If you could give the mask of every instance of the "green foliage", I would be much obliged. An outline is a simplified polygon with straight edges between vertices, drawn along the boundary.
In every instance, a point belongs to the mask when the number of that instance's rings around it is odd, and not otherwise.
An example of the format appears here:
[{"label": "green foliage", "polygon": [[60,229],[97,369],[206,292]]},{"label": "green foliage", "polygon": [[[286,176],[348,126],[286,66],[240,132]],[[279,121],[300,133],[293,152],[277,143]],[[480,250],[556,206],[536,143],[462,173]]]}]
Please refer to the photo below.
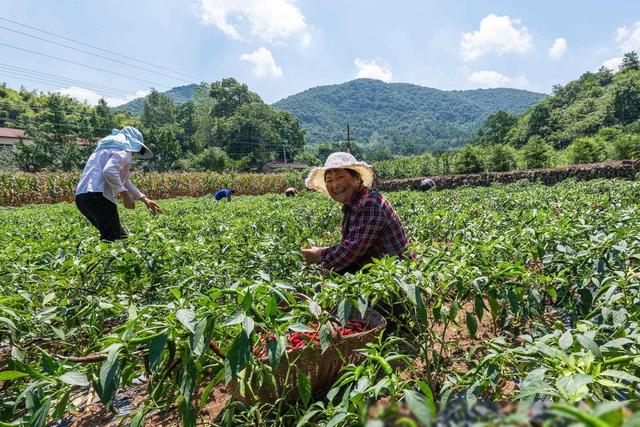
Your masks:
[{"label": "green foliage", "polygon": [[304,150],[294,155],[294,161],[302,163],[311,166],[317,166],[321,165],[320,159],[318,157],[313,151]]},{"label": "green foliage", "polygon": [[489,116],[485,121],[483,126],[477,133],[476,138],[479,144],[483,145],[504,144],[508,142],[508,134],[512,127],[517,123],[518,119],[516,115],[501,111]]},{"label": "green foliage", "polygon": [[221,172],[228,168],[230,164],[230,159],[223,150],[218,147],[210,147],[205,149],[200,153],[194,156],[190,159],[188,169],[199,171],[214,171]]},{"label": "green foliage", "polygon": [[[536,136],[541,138],[556,149],[565,149],[577,138],[596,135],[602,129],[627,125],[640,119],[640,70],[637,53],[631,52],[626,54],[619,72],[615,73],[603,67],[596,72],[586,72],[578,79],[563,85],[554,86],[553,95],[543,100],[526,111],[507,132],[502,132],[509,144],[520,147],[527,143],[531,137]],[[480,140],[494,128],[488,123],[478,133],[475,140]]]},{"label": "green foliage", "polygon": [[485,164],[484,155],[482,149],[479,147],[471,145],[466,145],[455,153],[453,164],[453,171],[458,174],[475,173],[483,172],[485,169]]},{"label": "green foliage", "polygon": [[0,149],[0,171],[14,171],[18,169],[18,164],[16,158],[16,151],[8,149]]},{"label": "green foliage", "polygon": [[518,153],[514,147],[502,144],[497,144],[489,147],[488,146],[487,165],[488,170],[492,172],[504,172],[517,169],[518,163]]},{"label": "green foliage", "polygon": [[174,123],[175,119],[175,106],[168,96],[152,89],[151,93],[145,97],[143,110],[140,119],[143,129],[147,131],[153,129]]},{"label": "green foliage", "polygon": [[620,160],[627,159],[640,159],[640,135],[636,134],[624,134],[614,139],[612,144],[614,152],[614,159]]},{"label": "green foliage", "polygon": [[[206,88],[206,84],[191,84],[189,85],[175,87],[163,93],[163,94],[168,96],[177,107],[192,100],[195,96],[196,92],[204,87]],[[139,116],[143,112],[145,97],[137,98],[129,102],[114,108],[117,111],[124,111],[128,112],[134,116]]]},{"label": "green foliage", "polygon": [[620,66],[620,71],[623,72],[632,70],[633,71],[640,71],[640,61],[638,55],[635,51],[632,51],[624,54],[622,62]]},{"label": "green foliage", "polygon": [[604,160],[606,156],[606,147],[601,140],[589,137],[582,137],[577,139],[568,147],[568,154],[570,163],[575,164],[595,163]]},{"label": "green foliage", "polygon": [[632,122],[640,118],[640,71],[633,69],[629,69],[628,71],[620,72],[613,90],[612,113],[617,123],[625,125]]},{"label": "green foliage", "polygon": [[521,148],[523,162],[527,169],[533,169],[549,167],[552,163],[552,158],[553,148],[547,144],[539,136],[532,136],[527,143]]},{"label": "green foliage", "polygon": [[248,104],[257,103],[262,103],[262,99],[256,93],[249,91],[247,85],[243,84],[232,78],[227,78],[210,84],[209,91],[209,96],[213,101],[211,114],[216,117],[228,117],[232,115],[241,107]]},{"label": "green foliage", "polygon": [[346,124],[351,123],[352,138],[365,147],[371,145],[371,152],[389,147],[392,154],[418,154],[428,150],[440,150],[462,145],[463,141],[472,135],[486,117],[498,111],[521,113],[545,95],[514,89],[489,89],[465,91],[444,91],[403,83],[385,83],[379,80],[357,79],[343,84],[317,87],[275,102],[274,107],[289,111],[301,120],[302,125],[307,131],[308,142],[315,143],[346,140]]},{"label": "green foliage", "polygon": [[[459,395],[473,406],[477,399],[518,402],[519,410],[508,418],[478,415],[477,422],[526,424],[530,402],[537,401],[549,425],[633,425],[638,409],[640,374],[640,313],[638,309],[640,229],[637,219],[639,182],[618,180],[595,180],[587,182],[566,181],[553,187],[525,184],[446,190],[425,194],[407,191],[388,194],[414,243],[415,259],[381,259],[354,275],[335,276],[303,263],[298,248],[309,244],[330,245],[339,241],[341,213],[336,203],[319,194],[305,193],[292,199],[279,195],[234,198],[232,203],[216,203],[209,198],[161,200],[165,214],[151,217],[140,211],[122,211],[122,220],[132,234],[127,240],[106,245],[71,203],[0,210],[1,259],[0,268],[0,341],[8,347],[0,374],[3,390],[0,421],[6,424],[47,425],[77,410],[76,394],[86,396],[88,387],[107,405],[125,389],[146,387],[132,425],[141,425],[147,412],[178,407],[182,425],[192,425],[215,389],[216,400],[225,390],[235,392],[220,418],[229,426],[345,425],[425,425],[443,420],[458,426],[471,414],[447,398]],[[292,353],[272,344],[271,358],[260,360],[253,351],[262,349],[262,337],[284,338],[288,330],[329,321],[328,313],[355,313],[393,303],[400,306],[395,324],[403,326],[403,339],[395,338],[389,329],[361,346],[361,362],[345,366],[328,393],[312,396],[313,377],[294,372],[297,360]],[[287,404],[281,400],[241,403],[235,398],[251,396],[253,383],[270,384],[277,354],[279,365],[292,371],[285,389],[297,382],[300,400]],[[331,346],[331,333],[325,333],[313,351]],[[313,302],[298,302],[293,290],[307,294]],[[70,356],[92,355],[84,364]],[[224,358],[209,346],[213,339]],[[225,389],[225,375],[234,380]]]}]

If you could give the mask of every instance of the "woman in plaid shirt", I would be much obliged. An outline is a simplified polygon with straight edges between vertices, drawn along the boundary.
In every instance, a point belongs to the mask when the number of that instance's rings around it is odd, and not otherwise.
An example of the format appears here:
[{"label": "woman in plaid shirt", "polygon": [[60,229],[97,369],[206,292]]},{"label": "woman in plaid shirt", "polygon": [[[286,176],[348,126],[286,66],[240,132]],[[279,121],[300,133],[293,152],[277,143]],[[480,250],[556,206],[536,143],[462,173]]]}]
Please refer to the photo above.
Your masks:
[{"label": "woman in plaid shirt", "polygon": [[305,261],[311,264],[320,264],[339,273],[354,272],[371,262],[372,258],[380,258],[386,255],[402,257],[407,245],[407,237],[399,217],[386,198],[380,194],[378,190],[372,187],[374,175],[372,167],[366,163],[357,161],[354,156],[348,153],[332,153],[327,159],[323,168],[313,168],[305,182],[307,187],[321,192],[342,205],[343,219],[341,228],[342,240],[339,244],[329,247],[313,247],[301,250]]}]

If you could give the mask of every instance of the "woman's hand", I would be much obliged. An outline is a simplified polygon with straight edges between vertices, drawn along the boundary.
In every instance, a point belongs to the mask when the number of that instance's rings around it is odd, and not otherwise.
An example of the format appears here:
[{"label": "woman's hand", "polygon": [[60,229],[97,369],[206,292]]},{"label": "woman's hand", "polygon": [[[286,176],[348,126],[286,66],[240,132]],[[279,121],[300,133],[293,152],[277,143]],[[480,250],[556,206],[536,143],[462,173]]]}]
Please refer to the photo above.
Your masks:
[{"label": "woman's hand", "polygon": [[314,245],[314,247],[302,249],[301,251],[305,262],[309,264],[319,264],[320,262],[320,251],[325,248],[319,247],[315,247]]},{"label": "woman's hand", "polygon": [[141,199],[152,214],[162,213],[163,211],[155,201],[145,196]]},{"label": "woman's hand", "polygon": [[132,209],[135,208],[135,201],[131,196],[128,191],[125,191],[120,193],[122,197],[124,207],[128,209]]}]

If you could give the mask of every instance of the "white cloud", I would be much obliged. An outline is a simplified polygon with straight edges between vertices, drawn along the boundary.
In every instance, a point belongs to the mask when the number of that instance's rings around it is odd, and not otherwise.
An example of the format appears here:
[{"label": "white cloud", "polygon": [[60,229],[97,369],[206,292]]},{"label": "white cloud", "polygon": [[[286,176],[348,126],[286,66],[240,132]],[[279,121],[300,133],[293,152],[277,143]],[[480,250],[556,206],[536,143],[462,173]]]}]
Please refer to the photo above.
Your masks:
[{"label": "white cloud", "polygon": [[630,28],[626,26],[617,28],[615,34],[615,41],[617,45],[614,50],[618,52],[620,56],[610,58],[603,62],[601,65],[613,71],[617,71],[623,60],[622,54],[632,51],[640,52],[640,21],[633,24]]},{"label": "white cloud", "polygon": [[515,78],[507,76],[495,71],[484,70],[482,71],[478,71],[471,73],[468,77],[468,81],[480,87],[490,88],[503,87],[513,87],[522,88],[528,86],[527,78],[523,74]]},{"label": "white cloud", "polygon": [[621,27],[616,30],[616,41],[620,50],[625,53],[635,50],[636,52],[640,51],[640,20],[632,26],[632,29],[630,29],[625,26]]},{"label": "white cloud", "polygon": [[253,72],[255,76],[260,78],[265,77],[281,77],[283,73],[281,68],[276,63],[272,55],[271,51],[263,47],[249,54],[244,54],[239,58],[243,61],[246,61],[252,64]]},{"label": "white cloud", "polygon": [[623,59],[622,57],[615,57],[602,62],[602,66],[611,70],[612,71],[617,71],[619,67],[622,63]]},{"label": "white cloud", "polygon": [[549,49],[548,52],[549,57],[553,60],[557,60],[562,58],[566,52],[567,48],[567,44],[566,39],[562,38],[557,38]]},{"label": "white cloud", "polygon": [[199,4],[198,12],[204,24],[215,26],[230,37],[238,40],[246,39],[249,35],[270,42],[286,39],[298,35],[302,47],[308,46],[311,38],[305,19],[299,8],[295,4],[295,0],[198,0]]},{"label": "white cloud", "polygon": [[381,63],[380,58],[369,61],[359,59],[361,58],[357,58],[353,61],[356,66],[357,70],[356,78],[368,78],[380,80],[387,82],[390,82],[392,79],[392,72],[389,66]]},{"label": "white cloud", "polygon": [[122,98],[103,96],[88,89],[72,86],[67,88],[63,88],[53,91],[70,97],[75,99],[79,102],[86,102],[90,105],[97,105],[100,98],[104,98],[107,103],[110,107],[115,107],[126,103],[140,97],[144,97],[151,92],[143,90],[138,90],[134,94],[128,95]]},{"label": "white cloud", "polygon": [[490,53],[501,55],[512,52],[522,54],[526,53],[532,48],[532,37],[529,33],[526,27],[515,28],[522,23],[520,19],[513,19],[508,16],[498,16],[494,14],[490,14],[481,20],[479,30],[468,33],[463,33],[460,43],[461,51],[464,60],[469,61]]}]

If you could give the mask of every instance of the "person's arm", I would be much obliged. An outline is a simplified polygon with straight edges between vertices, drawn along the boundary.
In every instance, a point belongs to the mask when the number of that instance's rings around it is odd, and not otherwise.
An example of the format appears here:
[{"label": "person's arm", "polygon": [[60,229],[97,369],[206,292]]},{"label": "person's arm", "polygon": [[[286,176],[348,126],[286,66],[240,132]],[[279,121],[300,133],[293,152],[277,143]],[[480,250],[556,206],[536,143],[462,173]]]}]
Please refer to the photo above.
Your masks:
[{"label": "person's arm", "polygon": [[123,183],[129,193],[132,195],[135,200],[139,200],[143,202],[151,213],[155,214],[158,213],[162,213],[162,209],[159,207],[155,201],[149,198],[137,189],[137,187],[131,182],[130,178],[130,174],[127,174],[127,180]]},{"label": "person's arm", "polygon": [[374,200],[367,200],[357,211],[351,214],[357,216],[352,223],[349,233],[339,244],[328,248],[324,248],[319,251],[319,262],[329,269],[343,270],[353,263],[365,254],[372,245],[376,243],[384,227],[385,222],[381,205]]},{"label": "person's arm", "polygon": [[114,190],[114,192],[122,197],[124,206],[130,209],[135,207],[135,203],[121,179],[120,175],[120,171],[126,167],[125,155],[118,151],[113,150],[103,169],[103,175],[105,180]]}]

